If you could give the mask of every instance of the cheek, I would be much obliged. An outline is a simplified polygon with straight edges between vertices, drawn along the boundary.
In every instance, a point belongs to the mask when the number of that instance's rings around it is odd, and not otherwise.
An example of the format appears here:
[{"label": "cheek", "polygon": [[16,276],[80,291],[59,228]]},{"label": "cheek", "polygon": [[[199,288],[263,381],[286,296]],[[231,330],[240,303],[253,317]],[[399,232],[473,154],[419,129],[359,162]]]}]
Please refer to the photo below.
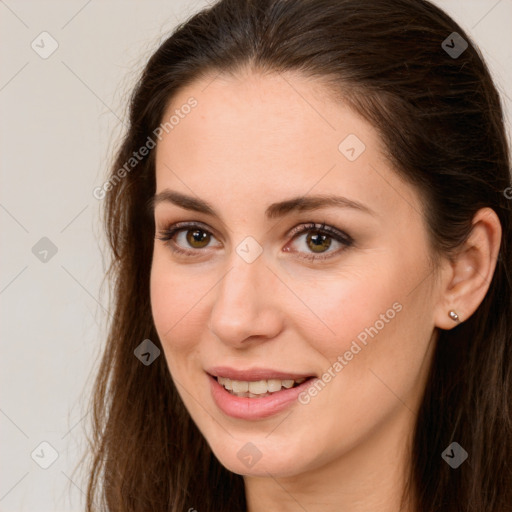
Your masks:
[{"label": "cheek", "polygon": [[[325,292],[322,301],[315,299],[315,293],[310,293],[311,304],[334,332],[327,338],[315,338],[311,328],[309,338],[330,363],[325,368],[321,379],[325,384],[319,386],[320,393],[303,397],[304,404],[310,399],[316,401],[318,407],[331,407],[337,411],[336,417],[348,414],[351,419],[365,425],[371,425],[390,411],[402,406],[398,396],[409,402],[418,385],[431,334],[431,328],[424,316],[429,307],[429,296],[422,287],[416,287],[411,276],[425,275],[425,269],[417,270],[422,263],[411,261],[407,264],[399,259],[388,260],[381,258],[382,268],[369,270],[363,275],[345,276],[335,284],[325,282],[322,288]],[[332,435],[336,435],[337,422],[333,427]]]},{"label": "cheek", "polygon": [[155,251],[150,278],[150,290],[151,308],[155,326],[165,350],[179,351],[187,349],[190,345],[190,339],[199,339],[192,334],[198,325],[197,315],[200,311],[200,303],[211,287],[205,278],[198,279],[192,275],[188,277],[182,272],[170,265],[160,249]]},{"label": "cheek", "polygon": [[326,363],[322,369],[319,397],[303,396],[304,403],[311,399],[316,401],[318,406],[331,407],[344,414],[350,411],[351,418],[356,418],[364,424],[370,423],[396,405],[397,401],[391,389],[400,396],[408,396],[418,380],[430,335],[429,325],[419,325],[416,319],[428,306],[428,299],[423,290],[417,288],[413,294],[414,285],[411,276],[425,275],[425,268],[420,273],[421,261],[406,261],[381,255],[378,266],[371,267],[367,265],[364,272],[355,271],[320,282],[307,293],[307,287],[298,289],[306,303],[323,320],[304,324],[303,336]]},{"label": "cheek", "polygon": [[303,318],[304,337],[316,345],[317,349],[325,355],[331,362],[350,349],[354,340],[358,340],[361,346],[378,332],[391,332],[390,327],[398,313],[397,309],[403,309],[403,303],[406,287],[400,279],[392,265],[383,264],[386,268],[377,268],[371,269],[367,266],[364,273],[356,270],[339,275],[333,274],[315,279],[314,286],[312,279],[297,280],[293,285],[296,292],[310,311],[295,318]]}]

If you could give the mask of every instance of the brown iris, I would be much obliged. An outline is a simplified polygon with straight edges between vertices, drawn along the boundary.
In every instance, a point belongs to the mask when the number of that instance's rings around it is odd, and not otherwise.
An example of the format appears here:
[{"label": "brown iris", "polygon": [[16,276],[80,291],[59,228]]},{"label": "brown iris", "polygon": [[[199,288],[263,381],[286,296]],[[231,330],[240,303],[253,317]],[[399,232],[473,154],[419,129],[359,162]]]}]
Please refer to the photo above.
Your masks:
[{"label": "brown iris", "polygon": [[306,243],[310,249],[314,252],[323,252],[329,248],[331,244],[331,239],[328,235],[322,234],[318,232],[312,231],[307,235],[306,239]]},{"label": "brown iris", "polygon": [[188,230],[186,236],[187,241],[191,247],[196,248],[202,248],[208,245],[210,239],[210,235],[204,231],[200,229],[194,230]]}]

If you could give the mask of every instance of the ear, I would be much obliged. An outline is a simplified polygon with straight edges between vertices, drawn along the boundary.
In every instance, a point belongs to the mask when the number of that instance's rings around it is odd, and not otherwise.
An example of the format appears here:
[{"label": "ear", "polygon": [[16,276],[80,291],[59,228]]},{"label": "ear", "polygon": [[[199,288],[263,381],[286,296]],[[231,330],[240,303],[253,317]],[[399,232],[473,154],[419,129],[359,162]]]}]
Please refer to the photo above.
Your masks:
[{"label": "ear", "polygon": [[[444,329],[449,329],[466,320],[474,313],[485,297],[494,273],[500,247],[502,230],[500,221],[495,212],[490,207],[480,209],[475,215],[472,224],[472,230],[468,238],[452,260],[448,261],[442,273],[440,296],[434,312],[434,322],[437,327]],[[456,322],[448,315],[451,310],[455,311],[459,318]]]}]

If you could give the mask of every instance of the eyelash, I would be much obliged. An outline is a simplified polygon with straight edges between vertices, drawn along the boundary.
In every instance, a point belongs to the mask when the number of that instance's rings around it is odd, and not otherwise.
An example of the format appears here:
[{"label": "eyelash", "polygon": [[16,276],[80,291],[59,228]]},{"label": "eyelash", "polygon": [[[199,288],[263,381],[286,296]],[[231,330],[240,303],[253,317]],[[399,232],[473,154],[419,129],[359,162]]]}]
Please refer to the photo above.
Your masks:
[{"label": "eyelash", "polygon": [[[344,248],[320,254],[301,255],[299,257],[310,261],[315,260],[325,260],[339,254],[340,252],[353,245],[354,241],[351,236],[335,228],[324,223],[306,223],[292,229],[288,234],[294,239],[301,235],[310,231],[323,235],[325,235],[342,244]],[[197,252],[203,249],[195,249],[187,250],[179,247],[173,239],[178,232],[196,229],[208,234],[214,236],[205,226],[199,223],[185,222],[181,222],[169,226],[158,233],[160,234],[156,238],[168,245],[173,253],[193,257],[197,256]]]}]

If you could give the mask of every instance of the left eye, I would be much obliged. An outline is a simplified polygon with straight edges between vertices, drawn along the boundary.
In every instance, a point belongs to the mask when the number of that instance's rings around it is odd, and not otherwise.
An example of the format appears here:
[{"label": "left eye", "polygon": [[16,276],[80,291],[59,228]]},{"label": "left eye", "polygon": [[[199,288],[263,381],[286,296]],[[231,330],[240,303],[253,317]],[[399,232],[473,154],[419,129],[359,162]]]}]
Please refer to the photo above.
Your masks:
[{"label": "left eye", "polygon": [[[334,243],[342,248],[351,246],[354,240],[347,234],[335,228],[321,224],[310,223],[298,226],[287,235],[293,237],[293,241],[303,239],[310,254],[305,254],[300,250],[291,249],[287,246],[284,251],[302,254],[298,257],[311,260],[316,259],[324,259],[338,253],[339,251],[329,251]],[[158,239],[169,245],[173,252],[192,256],[196,256],[199,250],[207,248],[214,236],[210,231],[197,224],[189,224],[179,223],[159,232]]]},{"label": "left eye", "polygon": [[300,257],[311,260],[316,259],[324,259],[336,254],[340,251],[339,250],[329,251],[332,246],[333,240],[340,248],[347,247],[353,244],[353,239],[345,233],[325,224],[320,225],[312,223],[300,226],[291,231],[290,236],[294,234],[294,240],[300,240],[302,239],[310,253],[301,255]]}]

